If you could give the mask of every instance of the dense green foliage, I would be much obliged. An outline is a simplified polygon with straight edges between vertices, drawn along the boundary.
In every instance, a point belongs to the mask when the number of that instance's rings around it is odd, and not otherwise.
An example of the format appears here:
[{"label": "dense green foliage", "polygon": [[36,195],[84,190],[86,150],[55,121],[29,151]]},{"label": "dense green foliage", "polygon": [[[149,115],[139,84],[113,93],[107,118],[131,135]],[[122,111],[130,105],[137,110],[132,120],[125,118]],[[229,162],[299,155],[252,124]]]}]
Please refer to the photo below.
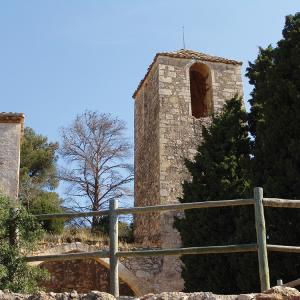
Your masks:
[{"label": "dense green foliage", "polygon": [[[36,195],[36,196],[31,203],[29,210],[30,213],[35,214],[59,213],[63,212],[62,208],[61,207],[61,201],[57,193],[53,192],[40,192],[40,193]],[[64,226],[64,220],[62,219],[58,219],[56,220],[45,220],[41,221],[44,230],[50,233],[54,234],[58,234],[62,233]]]},{"label": "dense green foliage", "polygon": [[134,242],[133,227],[133,222],[129,223],[123,221],[119,221],[119,237],[122,242],[128,243],[132,243]]},{"label": "dense green foliage", "polygon": [[45,189],[52,189],[56,188],[58,184],[57,176],[56,161],[57,159],[56,152],[58,148],[58,143],[49,143],[46,137],[35,133],[33,129],[27,127],[25,129],[21,147],[20,172],[20,197],[25,205],[30,205],[31,198],[34,197],[35,193]]},{"label": "dense green foliage", "polygon": [[109,216],[102,216],[98,218],[98,220],[97,224],[94,229],[94,232],[98,232],[105,235],[109,235]]},{"label": "dense green foliage", "polygon": [[[237,110],[230,110],[230,103],[234,108],[233,101],[226,104],[223,114],[213,119],[212,127],[208,131],[204,129],[204,142],[199,148],[194,161],[187,161],[186,165],[192,176],[192,182],[184,182],[183,187],[184,195],[180,202],[202,201],[234,198],[252,194],[248,187],[263,186],[265,196],[295,199],[300,199],[300,61],[300,12],[293,16],[288,16],[283,30],[283,37],[275,47],[270,46],[265,49],[260,48],[259,54],[255,62],[248,65],[247,76],[254,87],[250,98],[251,111],[248,115],[249,130],[253,138],[249,145],[247,135],[246,116],[235,106]],[[259,289],[257,262],[256,254],[228,255],[187,256],[182,258],[184,264],[183,273],[186,291],[202,290],[208,290],[225,293],[254,291]],[[245,208],[228,208],[185,212],[185,218],[176,220],[175,225],[181,233],[184,246],[209,245],[254,242],[255,238],[253,212]],[[300,233],[300,213],[295,209],[265,208],[267,231],[267,240],[268,244],[298,245]],[[297,254],[269,253],[271,285],[276,284],[276,280],[280,278],[285,282],[299,278],[300,258]]]},{"label": "dense green foliage", "polygon": [[11,243],[12,239],[10,238],[12,215],[10,211],[10,202],[7,198],[0,196],[0,278],[0,289],[9,289],[15,292],[24,292],[29,293],[38,289],[38,284],[47,278],[47,273],[37,267],[32,267],[27,264],[24,259],[24,256],[34,249],[37,241],[42,235],[42,231],[40,226],[34,219],[24,208],[20,207],[16,223],[18,230],[18,234],[17,243]]},{"label": "dense green foliage", "polygon": [[[129,223],[124,221],[119,221],[118,223],[118,227],[119,233],[118,231],[119,238],[122,242],[126,242],[129,243],[133,242],[134,238],[133,237],[133,223]],[[110,235],[109,234],[109,216],[102,216],[99,220],[97,226],[93,232],[96,233],[100,233],[106,236]]]},{"label": "dense green foliage", "polygon": [[[237,198],[251,195],[248,170],[250,161],[250,143],[248,135],[247,118],[246,112],[242,108],[242,99],[235,98],[226,102],[223,112],[213,118],[212,123],[209,129],[203,128],[203,142],[199,147],[194,161],[186,160],[186,166],[192,177],[192,181],[185,181],[183,185],[183,197],[179,199],[181,203],[200,201],[212,201]],[[181,258],[184,265],[182,274],[185,281],[185,291],[204,291],[208,290],[217,293],[230,293],[258,289],[259,282],[256,266],[256,257],[251,254],[226,254],[222,255],[188,255]],[[197,210],[190,210],[185,212],[185,217],[175,219],[175,227],[180,231],[183,247],[218,245],[225,245],[237,243],[248,243],[255,242],[255,233],[253,207],[234,208],[220,208]],[[255,280],[251,280],[251,272],[255,274]]]},{"label": "dense green foliage", "polygon": [[[267,49],[261,49],[256,61],[249,66],[247,72],[250,82],[254,87],[250,102],[251,106],[250,123],[251,134],[256,138],[253,147],[253,184],[263,186],[265,196],[295,199],[300,199],[300,186],[299,182],[300,174],[300,55],[300,12],[293,16],[287,16],[283,32],[283,37],[273,49],[270,45]],[[299,245],[300,227],[300,216],[299,211],[290,209],[266,209],[266,215],[268,242],[272,244]],[[285,281],[292,280],[299,277],[300,259],[299,255],[271,253],[269,262],[272,285],[276,282],[276,279],[281,278]]]},{"label": "dense green foliage", "polygon": [[[20,174],[20,190],[19,197],[21,201],[28,210],[30,212],[34,214],[51,213],[57,213],[62,212],[61,206],[61,201],[57,193],[48,191],[56,188],[58,184],[56,163],[57,157],[56,152],[58,148],[58,143],[49,143],[47,137],[35,133],[33,129],[27,127],[25,129],[21,147]],[[49,220],[42,223],[45,230],[51,233],[59,233],[62,231],[64,224],[62,220]]]}]

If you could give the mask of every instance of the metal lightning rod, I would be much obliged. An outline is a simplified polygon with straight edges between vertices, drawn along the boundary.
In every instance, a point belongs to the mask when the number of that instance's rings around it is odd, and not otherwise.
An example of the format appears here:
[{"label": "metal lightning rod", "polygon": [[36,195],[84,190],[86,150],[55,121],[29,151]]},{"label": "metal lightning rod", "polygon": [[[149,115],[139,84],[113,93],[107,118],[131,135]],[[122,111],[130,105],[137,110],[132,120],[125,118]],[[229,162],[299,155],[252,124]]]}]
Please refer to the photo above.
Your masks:
[{"label": "metal lightning rod", "polygon": [[182,26],[182,31],[183,45],[183,49],[186,49],[185,42],[185,37],[184,26]]}]

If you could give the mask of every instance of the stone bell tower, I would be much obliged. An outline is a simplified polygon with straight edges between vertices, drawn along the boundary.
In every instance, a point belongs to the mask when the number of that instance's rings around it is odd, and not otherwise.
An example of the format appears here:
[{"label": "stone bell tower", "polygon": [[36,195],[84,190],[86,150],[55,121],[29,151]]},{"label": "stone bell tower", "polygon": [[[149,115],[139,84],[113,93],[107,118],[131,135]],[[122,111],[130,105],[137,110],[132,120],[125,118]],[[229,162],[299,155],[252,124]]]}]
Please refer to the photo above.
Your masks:
[{"label": "stone bell tower", "polygon": [[23,130],[24,124],[24,113],[0,113],[0,193],[9,197],[13,200],[16,200],[18,196],[19,182],[20,154],[20,148],[21,138]]},{"label": "stone bell tower", "polygon": [[[196,152],[197,146],[202,142],[202,127],[210,124],[212,115],[220,112],[225,102],[237,94],[243,96],[243,90],[241,76],[241,63],[237,61],[208,55],[188,50],[181,50],[174,52],[160,53],[156,55],[145,76],[140,83],[133,96],[135,100],[135,206],[143,206],[176,203],[182,194],[181,182],[190,177],[184,165],[184,158],[193,159]],[[175,248],[180,246],[180,236],[177,230],[173,228],[174,212],[160,214],[156,213],[137,215],[134,220],[134,233],[136,242],[144,246],[168,248]],[[175,257],[163,257],[163,269],[156,276],[156,281],[160,291],[165,291],[169,290],[178,291],[183,288],[183,282],[180,271],[180,260]]]},{"label": "stone bell tower", "polygon": [[[140,83],[133,96],[135,100],[135,206],[142,206],[174,203],[178,202],[177,198],[182,195],[181,184],[183,180],[189,178],[183,162],[185,158],[193,159],[196,149],[202,139],[202,127],[210,123],[211,115],[220,111],[225,101],[237,94],[243,96],[243,90],[241,76],[241,63],[237,61],[208,55],[188,50],[180,50],[175,52],[160,53],[156,55],[145,76]],[[135,218],[135,235],[136,241],[149,246],[177,247],[180,243],[179,234],[173,227],[173,214],[158,214],[140,215]]]}]

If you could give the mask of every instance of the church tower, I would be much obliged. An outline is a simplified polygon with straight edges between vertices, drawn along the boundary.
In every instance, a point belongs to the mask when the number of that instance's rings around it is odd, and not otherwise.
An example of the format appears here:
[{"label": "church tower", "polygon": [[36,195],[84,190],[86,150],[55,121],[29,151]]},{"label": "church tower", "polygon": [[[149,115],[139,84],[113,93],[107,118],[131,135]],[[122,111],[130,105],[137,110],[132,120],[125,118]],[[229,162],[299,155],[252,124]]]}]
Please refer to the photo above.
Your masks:
[{"label": "church tower", "polygon": [[[206,126],[210,123],[212,114],[219,113],[225,102],[237,94],[243,96],[243,90],[241,76],[241,63],[237,61],[209,55],[188,50],[180,50],[175,52],[157,53],[146,74],[140,83],[133,96],[135,103],[135,206],[144,206],[175,203],[182,194],[181,182],[190,177],[184,165],[184,158],[192,159],[196,153],[196,149],[202,139],[202,125]],[[152,214],[138,215],[135,219],[135,240],[145,246],[171,248],[180,246],[180,235],[173,227],[173,213]]]}]

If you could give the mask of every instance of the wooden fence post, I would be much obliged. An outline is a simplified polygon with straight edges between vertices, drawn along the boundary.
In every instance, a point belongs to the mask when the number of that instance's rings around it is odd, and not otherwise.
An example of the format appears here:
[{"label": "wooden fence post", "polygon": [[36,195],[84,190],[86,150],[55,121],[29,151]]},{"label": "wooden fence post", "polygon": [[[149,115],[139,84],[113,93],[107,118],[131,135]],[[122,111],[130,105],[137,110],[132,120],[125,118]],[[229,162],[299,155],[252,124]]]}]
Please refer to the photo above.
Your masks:
[{"label": "wooden fence post", "polygon": [[19,235],[18,226],[19,208],[10,208],[9,215],[10,219],[9,222],[9,244],[12,246],[16,246],[18,245]]},{"label": "wooden fence post", "polygon": [[118,256],[117,258],[116,254],[118,251],[118,216],[115,211],[118,207],[118,200],[116,199],[112,199],[114,200],[110,200],[109,207],[110,211],[109,212],[109,232],[110,244],[109,242],[110,248],[110,258],[109,256],[110,262],[110,293],[116,297],[119,297],[119,287],[118,264]]},{"label": "wooden fence post", "polygon": [[260,187],[254,187],[255,213],[256,230],[257,236],[258,255],[259,269],[260,281],[261,287],[261,291],[264,291],[270,288],[269,270],[268,261],[267,249],[266,236],[266,232],[264,212],[263,201],[263,189]]}]

